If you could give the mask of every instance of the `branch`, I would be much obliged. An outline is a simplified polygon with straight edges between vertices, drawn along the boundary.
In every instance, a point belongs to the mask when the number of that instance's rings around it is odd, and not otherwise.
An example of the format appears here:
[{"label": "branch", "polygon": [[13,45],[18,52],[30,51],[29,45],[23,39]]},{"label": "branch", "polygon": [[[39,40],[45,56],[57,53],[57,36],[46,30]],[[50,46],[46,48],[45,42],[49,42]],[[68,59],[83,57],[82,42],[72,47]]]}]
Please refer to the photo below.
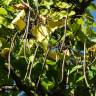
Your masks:
[{"label": "branch", "polygon": [[7,86],[9,85],[0,87],[0,92],[8,90],[13,90],[13,91],[17,90],[17,87],[13,85],[11,85]]},{"label": "branch", "polygon": [[[10,75],[13,79],[14,81],[15,79],[16,84],[19,89],[19,90],[23,90],[28,96],[34,96],[34,94],[32,92],[32,87],[27,86],[27,85],[22,82],[20,77],[15,73],[13,68],[11,64],[10,69]],[[8,64],[5,63],[5,69],[8,73]]]}]

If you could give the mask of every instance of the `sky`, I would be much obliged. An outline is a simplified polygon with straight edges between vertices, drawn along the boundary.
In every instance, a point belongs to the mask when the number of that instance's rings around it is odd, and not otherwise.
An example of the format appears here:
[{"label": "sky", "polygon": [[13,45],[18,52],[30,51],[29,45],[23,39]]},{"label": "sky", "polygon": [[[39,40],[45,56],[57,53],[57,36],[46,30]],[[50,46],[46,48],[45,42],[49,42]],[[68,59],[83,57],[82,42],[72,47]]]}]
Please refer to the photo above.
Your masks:
[{"label": "sky", "polygon": [[[96,22],[96,11],[94,11],[90,14],[92,14]],[[96,4],[96,0],[95,0],[92,2]]]},{"label": "sky", "polygon": [[[96,21],[96,11],[92,11],[91,14],[93,15],[95,23]],[[92,2],[96,4],[96,0],[95,0]],[[94,28],[93,29],[96,33],[96,28]]]},{"label": "sky", "polygon": [[[96,19],[96,11],[94,11],[91,13],[94,17],[94,19]],[[96,0],[95,0],[92,2],[96,4]],[[95,21],[96,21],[96,20],[95,20]]]},{"label": "sky", "polygon": [[96,0],[92,1],[95,3],[96,3]]}]

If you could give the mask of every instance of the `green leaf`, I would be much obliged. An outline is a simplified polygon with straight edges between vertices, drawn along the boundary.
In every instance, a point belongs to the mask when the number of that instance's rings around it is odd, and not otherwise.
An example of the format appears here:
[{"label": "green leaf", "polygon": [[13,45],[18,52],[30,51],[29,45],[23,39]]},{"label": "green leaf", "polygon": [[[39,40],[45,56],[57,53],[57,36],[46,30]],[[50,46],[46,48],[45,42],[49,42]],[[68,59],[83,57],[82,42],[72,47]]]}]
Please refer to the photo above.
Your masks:
[{"label": "green leaf", "polygon": [[48,90],[54,86],[54,83],[48,80],[49,79],[45,79],[41,81],[41,85],[46,89],[44,90]]},{"label": "green leaf", "polygon": [[62,2],[60,1],[56,3],[56,7],[57,6],[61,8],[66,8],[66,9],[71,7],[71,5],[65,2]]},{"label": "green leaf", "polygon": [[48,9],[41,9],[40,12],[41,15],[47,15],[48,13]]},{"label": "green leaf", "polygon": [[7,10],[11,12],[15,12],[15,9],[11,6],[9,6],[8,5]]},{"label": "green leaf", "polygon": [[77,84],[80,80],[81,82],[84,78],[84,76],[82,76],[78,78],[76,82]]},{"label": "green leaf", "polygon": [[83,65],[78,65],[74,67],[73,67],[71,71],[70,70],[70,74],[76,71],[76,70],[81,68],[82,66]]},{"label": "green leaf", "polygon": [[75,11],[71,11],[68,15],[68,16],[72,16],[75,15]]},{"label": "green leaf", "polygon": [[77,24],[81,25],[83,22],[84,21],[80,18],[81,19],[77,19]]},{"label": "green leaf", "polygon": [[55,64],[57,63],[52,60],[46,60],[46,64],[51,65],[57,65]]},{"label": "green leaf", "polygon": [[4,23],[5,19],[4,17],[0,16],[0,25]]},{"label": "green leaf", "polygon": [[7,15],[7,12],[4,8],[0,8],[0,15]]},{"label": "green leaf", "polygon": [[[91,68],[95,73],[96,71],[96,66],[92,66]],[[95,61],[95,63],[96,63],[96,62]]]},{"label": "green leaf", "polygon": [[89,76],[91,80],[94,76],[92,71],[90,70],[88,70]]},{"label": "green leaf", "polygon": [[8,6],[12,0],[4,0],[4,2],[3,3]]},{"label": "green leaf", "polygon": [[79,1],[81,4],[83,0],[79,0]]},{"label": "green leaf", "polygon": [[94,3],[91,4],[86,8],[90,11],[95,11],[96,9],[96,4],[92,4]]},{"label": "green leaf", "polygon": [[93,28],[94,26],[96,29],[96,22],[94,22],[93,24]]},{"label": "green leaf", "polygon": [[48,9],[50,9],[50,7],[53,3],[53,1],[51,0],[41,0],[43,1],[39,4],[43,6],[44,6]]},{"label": "green leaf", "polygon": [[89,38],[90,41],[96,43],[96,37],[91,37],[93,38]]}]

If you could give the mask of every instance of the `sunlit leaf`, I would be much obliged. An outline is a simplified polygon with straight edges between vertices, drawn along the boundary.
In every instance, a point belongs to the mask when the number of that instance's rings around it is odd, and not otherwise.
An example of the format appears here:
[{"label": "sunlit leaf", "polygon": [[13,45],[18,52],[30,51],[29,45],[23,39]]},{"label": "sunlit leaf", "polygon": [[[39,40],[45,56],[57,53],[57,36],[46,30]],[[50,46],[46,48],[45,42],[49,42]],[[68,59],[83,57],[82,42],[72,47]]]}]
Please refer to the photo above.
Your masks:
[{"label": "sunlit leaf", "polygon": [[14,9],[23,10],[24,9],[28,9],[29,5],[29,4],[26,3],[26,5],[22,3],[18,3],[20,4],[16,4],[12,7],[14,7]]},{"label": "sunlit leaf", "polygon": [[70,8],[71,6],[71,5],[65,2],[62,2],[60,1],[56,3],[56,7],[57,6],[61,8]]},{"label": "sunlit leaf", "polygon": [[41,0],[43,1],[39,4],[43,6],[44,6],[49,9],[50,9],[50,7],[53,3],[53,1],[51,0]]},{"label": "sunlit leaf", "polygon": [[52,66],[53,64],[53,66],[56,65],[56,62],[55,62],[51,60],[46,60],[46,64],[51,65]]},{"label": "sunlit leaf", "polygon": [[32,54],[29,58],[30,62],[33,62],[34,58],[34,54]]},{"label": "sunlit leaf", "polygon": [[83,22],[84,21],[80,18],[81,19],[77,19],[77,24],[81,25]]},{"label": "sunlit leaf", "polygon": [[17,14],[17,16],[12,22],[13,24],[19,20],[19,19],[24,17],[25,16],[25,12],[26,11],[22,10]]},{"label": "sunlit leaf", "polygon": [[70,56],[70,53],[68,49],[67,49],[63,51],[66,56]]},{"label": "sunlit leaf", "polygon": [[76,83],[77,83],[83,80],[84,78],[84,76],[79,77],[76,81]]},{"label": "sunlit leaf", "polygon": [[18,26],[19,29],[22,30],[24,29],[26,25],[23,19],[22,21],[22,19],[25,15],[25,11],[23,9],[12,22],[12,24],[16,24],[14,25]]},{"label": "sunlit leaf", "polygon": [[92,37],[94,38],[89,38],[90,41],[96,43],[96,37]]},{"label": "sunlit leaf", "polygon": [[47,90],[48,90],[53,87],[54,87],[54,83],[48,80],[49,79],[45,79],[41,81],[41,85]]},{"label": "sunlit leaf", "polygon": [[23,30],[24,29],[26,25],[24,21],[22,19],[18,19],[17,21],[12,24],[14,24],[18,26],[19,30]]},{"label": "sunlit leaf", "polygon": [[[93,79],[94,77],[94,72],[92,70],[88,70],[88,74],[90,79]],[[95,72],[95,74],[96,74],[96,73]]]},{"label": "sunlit leaf", "polygon": [[3,3],[8,6],[11,2],[13,0],[4,0]]},{"label": "sunlit leaf", "polygon": [[52,10],[52,12],[51,10],[49,14],[48,12],[48,16],[55,22],[56,21],[60,21],[58,20],[64,19],[62,18],[67,16],[67,12],[65,11],[64,10],[59,12],[55,11]]},{"label": "sunlit leaf", "polygon": [[5,20],[5,18],[1,16],[0,17],[0,24],[3,24]]},{"label": "sunlit leaf", "polygon": [[52,50],[50,50],[48,54],[48,55],[50,58],[51,59],[58,61],[60,59],[61,55],[60,53]]},{"label": "sunlit leaf", "polygon": [[41,15],[47,15],[48,14],[48,10],[46,9],[41,9],[40,12]]},{"label": "sunlit leaf", "polygon": [[15,28],[13,24],[11,22],[7,27],[7,28],[12,29],[14,29]]},{"label": "sunlit leaf", "polygon": [[53,33],[51,32],[53,32],[58,28],[60,28],[64,26],[64,20],[60,19],[62,20],[56,21],[49,21],[48,24],[48,28],[49,32]]},{"label": "sunlit leaf", "polygon": [[94,22],[93,24],[93,28],[94,26],[96,29],[96,22]]},{"label": "sunlit leaf", "polygon": [[75,15],[75,11],[71,11],[68,15],[68,16],[72,16]]},{"label": "sunlit leaf", "polygon": [[41,41],[48,37],[45,36],[48,36],[48,31],[46,27],[47,26],[40,25],[42,26],[35,26],[32,28],[32,32],[33,36],[35,36],[38,41],[41,42],[43,42]]},{"label": "sunlit leaf", "polygon": [[96,44],[94,44],[94,45],[88,48],[88,51],[96,52]]},{"label": "sunlit leaf", "polygon": [[11,12],[15,12],[15,9],[11,6],[9,6],[8,5],[7,10]]},{"label": "sunlit leaf", "polygon": [[4,8],[0,8],[0,15],[7,15],[7,12]]},{"label": "sunlit leaf", "polygon": [[74,67],[73,67],[71,71],[70,70],[70,74],[76,71],[76,70],[81,68],[82,66],[83,65],[78,65]]},{"label": "sunlit leaf", "polygon": [[92,11],[96,10],[96,4],[92,3],[93,4],[91,4],[86,8],[90,11]]}]

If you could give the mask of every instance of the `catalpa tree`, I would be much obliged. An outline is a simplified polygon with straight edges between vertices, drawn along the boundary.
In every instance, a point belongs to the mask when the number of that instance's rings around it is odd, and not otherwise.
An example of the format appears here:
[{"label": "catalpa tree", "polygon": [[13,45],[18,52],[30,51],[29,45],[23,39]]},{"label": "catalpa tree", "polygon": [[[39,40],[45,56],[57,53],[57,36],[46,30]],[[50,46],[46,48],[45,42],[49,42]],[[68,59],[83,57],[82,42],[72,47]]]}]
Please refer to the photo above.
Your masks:
[{"label": "catalpa tree", "polygon": [[1,0],[0,3],[0,95],[9,96],[14,96],[22,94],[22,96],[79,96],[95,96],[96,92],[95,90],[96,88],[95,80],[96,80],[96,43],[96,34],[94,29],[96,28],[96,23],[91,13],[96,10],[96,5],[92,1],[94,0]]}]

